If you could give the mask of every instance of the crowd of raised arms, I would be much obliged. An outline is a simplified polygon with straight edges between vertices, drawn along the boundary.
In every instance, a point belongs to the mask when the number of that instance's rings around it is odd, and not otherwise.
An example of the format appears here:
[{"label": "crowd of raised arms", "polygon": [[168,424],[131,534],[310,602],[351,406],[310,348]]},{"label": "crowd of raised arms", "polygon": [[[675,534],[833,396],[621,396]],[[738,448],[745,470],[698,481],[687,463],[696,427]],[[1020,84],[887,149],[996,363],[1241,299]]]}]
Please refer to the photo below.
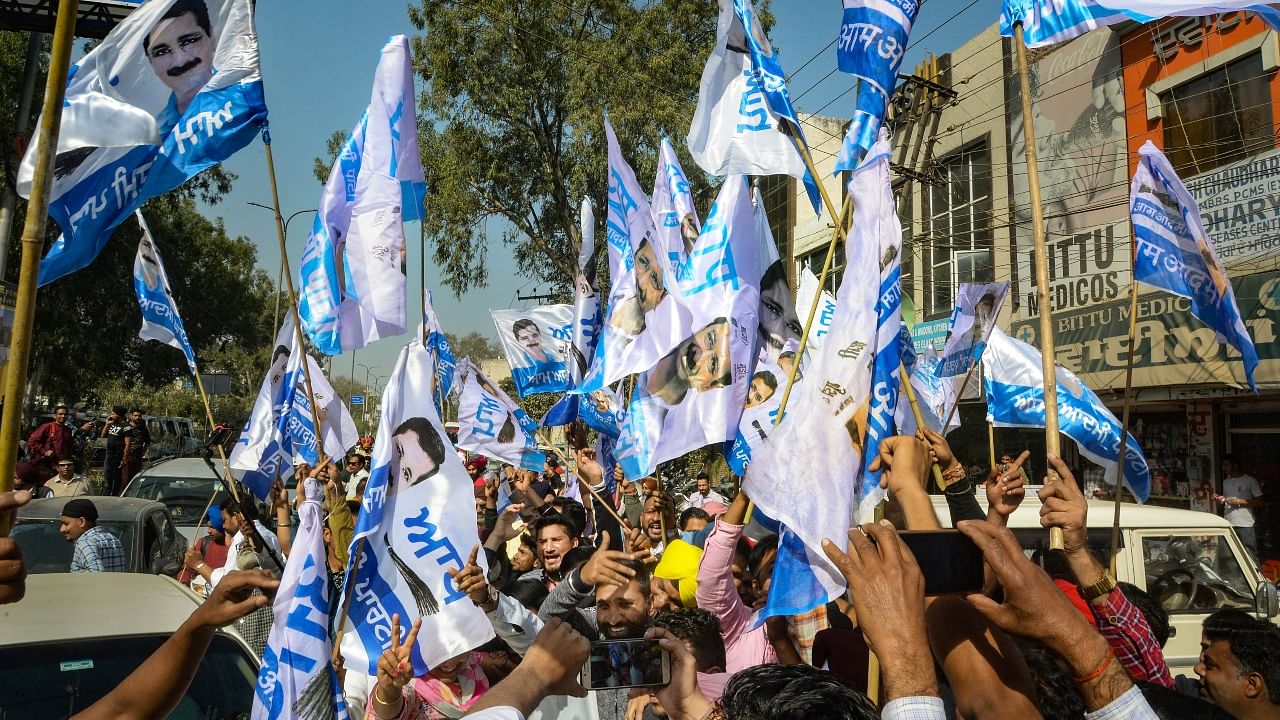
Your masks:
[{"label": "crowd of raised arms", "polygon": [[[772,535],[751,542],[744,535],[751,503],[743,491],[726,503],[704,472],[682,513],[652,477],[633,484],[617,473],[618,507],[604,507],[600,494],[574,492],[575,482],[603,490],[604,470],[589,447],[574,450],[575,474],[551,461],[544,473],[491,467],[479,456],[465,462],[474,482],[480,540],[453,581],[491,620],[496,638],[414,677],[409,657],[422,620],[394,617],[392,639],[374,678],[337,664],[351,716],[370,718],[557,718],[731,720],[823,718],[1240,718],[1280,718],[1280,630],[1237,609],[1219,610],[1204,622],[1197,679],[1171,677],[1161,649],[1171,627],[1161,606],[1135,586],[1104,584],[1104,566],[1086,544],[1087,503],[1068,467],[1055,456],[1048,459],[1062,479],[1039,489],[1041,526],[1062,529],[1066,547],[1042,567],[1032,562],[1006,524],[1025,496],[1023,454],[984,482],[989,511],[982,512],[968,483],[946,493],[951,524],[976,543],[985,559],[986,588],[980,593],[926,597],[922,572],[898,532],[941,527],[924,485],[933,461],[946,470],[958,462],[941,436],[893,437],[881,444],[878,458],[891,499],[880,522],[850,528],[847,554],[828,541],[823,548],[848,583],[848,596],[810,613],[752,621],[768,594],[779,541]],[[78,718],[158,717],[170,712],[184,693],[215,630],[266,605],[279,580],[268,570],[242,570],[219,575],[204,558],[209,545],[188,553],[188,579],[200,574],[214,584],[209,598],[143,666]],[[657,688],[585,690],[579,678],[594,640],[651,638],[670,654],[670,682]],[[367,459],[353,451],[341,473],[330,463],[297,470],[325,487],[325,537],[333,586],[340,587]],[[21,600],[25,574],[13,540],[0,540],[0,603]],[[246,523],[233,500],[216,511],[223,521],[208,532],[220,543]],[[275,493],[280,550],[288,554],[292,513],[283,493]],[[0,512],[27,503],[28,492],[4,494]],[[498,513],[499,487],[505,482],[513,502]]]}]

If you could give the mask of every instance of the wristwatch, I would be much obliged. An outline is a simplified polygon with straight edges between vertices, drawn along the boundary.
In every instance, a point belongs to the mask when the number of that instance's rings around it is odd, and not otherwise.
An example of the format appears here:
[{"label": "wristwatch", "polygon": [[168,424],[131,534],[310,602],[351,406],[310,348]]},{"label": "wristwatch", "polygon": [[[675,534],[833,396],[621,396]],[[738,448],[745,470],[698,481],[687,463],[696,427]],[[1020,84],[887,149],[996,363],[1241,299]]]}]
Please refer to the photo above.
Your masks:
[{"label": "wristwatch", "polygon": [[1109,571],[1104,571],[1100,579],[1091,585],[1085,586],[1078,586],[1079,594],[1087,601],[1092,601],[1107,594],[1116,587],[1116,581]]}]

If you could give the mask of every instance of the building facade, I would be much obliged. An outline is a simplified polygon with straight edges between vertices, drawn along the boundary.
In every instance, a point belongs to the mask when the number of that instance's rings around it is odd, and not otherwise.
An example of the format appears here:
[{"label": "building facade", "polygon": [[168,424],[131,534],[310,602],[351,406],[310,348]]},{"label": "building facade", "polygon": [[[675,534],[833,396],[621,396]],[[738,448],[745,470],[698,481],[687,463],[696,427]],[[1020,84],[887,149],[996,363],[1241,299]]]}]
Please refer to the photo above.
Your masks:
[{"label": "building facade", "polygon": [[[1239,353],[1217,341],[1212,331],[1190,315],[1189,302],[1150,288],[1139,287],[1131,430],[1141,443],[1153,471],[1153,493],[1163,505],[1200,506],[1204,482],[1220,489],[1222,454],[1233,453],[1271,496],[1280,490],[1280,348],[1280,151],[1277,147],[1280,39],[1251,13],[1236,12],[1203,18],[1175,18],[1147,25],[1127,23],[1032,53],[1030,79],[1057,361],[1075,372],[1120,416],[1125,382],[1133,242],[1128,213],[1129,189],[1139,147],[1149,139],[1164,150],[1201,206],[1204,225],[1232,281],[1237,301],[1261,359],[1257,396],[1247,389]],[[938,60],[938,82],[954,90],[934,129],[925,135],[927,165],[909,178],[898,177],[900,219],[904,228],[904,290],[917,308],[916,347],[941,343],[959,283],[1009,281],[1012,289],[998,322],[1012,336],[1040,345],[1021,97],[1010,43],[992,26]],[[791,188],[784,217],[767,204],[797,274],[805,266],[820,270],[832,219],[815,219],[797,182]],[[960,409],[964,425],[951,439],[970,462],[986,467],[987,433],[980,390],[970,387]],[[806,127],[819,167],[831,167],[838,148],[837,119],[811,117],[810,124],[832,127],[829,151],[821,134]],[[1027,447],[1042,458],[1043,433],[996,430],[996,447],[1015,451]],[[1088,480],[1100,480],[1099,471],[1067,446],[1063,452]],[[892,120],[898,154],[905,127],[919,107],[909,107]],[[838,286],[841,253],[828,289]],[[843,182],[827,173],[828,187]]]}]

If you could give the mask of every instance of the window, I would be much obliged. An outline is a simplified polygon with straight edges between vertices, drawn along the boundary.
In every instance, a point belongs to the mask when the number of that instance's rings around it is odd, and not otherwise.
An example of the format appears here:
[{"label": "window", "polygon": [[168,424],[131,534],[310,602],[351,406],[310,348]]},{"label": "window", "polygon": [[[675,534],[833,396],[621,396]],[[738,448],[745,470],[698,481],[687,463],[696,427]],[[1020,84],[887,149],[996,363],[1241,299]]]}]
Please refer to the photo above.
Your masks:
[{"label": "window", "polygon": [[[93,638],[6,647],[0,662],[0,672],[11,678],[22,677],[22,682],[7,682],[0,690],[0,707],[5,708],[5,718],[43,718],[66,717],[84,709],[106,695],[147,659],[167,639],[168,635],[147,635],[134,637]],[[252,707],[258,666],[247,651],[225,634],[215,634],[197,669],[193,681],[170,717],[177,718],[222,718],[247,717]]]},{"label": "window", "polygon": [[1269,81],[1262,67],[1261,53],[1254,54],[1221,67],[1160,95],[1163,112],[1164,142],[1166,154],[1180,176],[1185,179],[1240,160],[1275,147]]},{"label": "window", "polygon": [[937,168],[943,182],[929,188],[926,198],[927,235],[924,246],[925,282],[925,314],[931,318],[949,315],[953,306],[956,289],[960,282],[993,282],[991,210],[991,172],[990,153],[986,143],[982,142],[959,151],[939,161]]},{"label": "window", "polygon": [[[845,243],[837,243],[828,275],[822,288],[835,297],[846,264]],[[820,278],[828,247],[825,243],[799,259],[801,266],[806,267],[816,276]]]},{"label": "window", "polygon": [[1254,606],[1253,592],[1226,537],[1220,534],[1172,535],[1144,537],[1142,541],[1147,590],[1170,613],[1190,612],[1197,613],[1209,612],[1226,607],[1250,609]]}]

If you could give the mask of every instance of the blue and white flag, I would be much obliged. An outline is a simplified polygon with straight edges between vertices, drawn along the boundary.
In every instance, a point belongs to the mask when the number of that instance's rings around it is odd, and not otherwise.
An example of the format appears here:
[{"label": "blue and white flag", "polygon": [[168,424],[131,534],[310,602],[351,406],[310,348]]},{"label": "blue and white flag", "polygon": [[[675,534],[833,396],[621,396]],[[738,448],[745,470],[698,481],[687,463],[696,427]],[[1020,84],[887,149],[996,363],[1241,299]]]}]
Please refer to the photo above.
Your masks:
[{"label": "blue and white flag", "polygon": [[614,383],[628,375],[649,369],[687,337],[689,320],[675,291],[678,273],[688,273],[673,264],[668,248],[662,245],[664,237],[657,233],[649,199],[622,155],[616,136],[606,115],[604,124],[608,147],[609,184],[606,226],[611,285],[602,332],[588,375],[574,391],[581,395]]},{"label": "blue and white flag", "polygon": [[539,450],[536,436],[537,424],[476,366],[465,357],[457,364],[458,412],[458,448],[511,464],[521,469],[539,471],[544,470],[546,455]]},{"label": "blue and white flag", "polygon": [[360,348],[378,339],[402,334],[406,328],[403,222],[421,219],[425,194],[425,179],[418,150],[413,75],[407,37],[397,34],[384,45],[375,75],[371,102],[343,146],[326,183],[301,263],[299,311],[307,334],[323,354],[332,355]]},{"label": "blue and white flag", "polygon": [[682,268],[700,233],[700,223],[694,205],[689,182],[681,166],[677,155],[669,140],[664,136],[661,141],[651,207],[654,217],[655,229],[662,245],[673,259],[672,264],[678,269]]},{"label": "blue and white flag", "polygon": [[[1045,424],[1044,378],[1040,351],[1028,344],[1009,337],[996,327],[991,334],[984,363],[989,421],[998,427],[1043,428]],[[1056,370],[1059,431],[1076,442],[1081,453],[1092,462],[1103,467],[1107,481],[1115,484],[1121,425],[1092,390],[1073,373],[1059,365]],[[1145,502],[1150,495],[1150,477],[1147,462],[1138,441],[1130,433],[1126,442],[1125,485],[1140,502]]]},{"label": "blue and white flag", "polygon": [[1184,16],[1193,17],[1242,10],[1255,12],[1274,29],[1280,29],[1280,11],[1254,0],[1214,0],[1209,6],[1197,1],[1175,0],[1055,0],[1051,3],[1040,0],[1004,0],[1000,20],[1000,33],[1006,37],[1013,37],[1015,24],[1022,23],[1027,48],[1041,47],[1071,39],[1091,30],[1132,20],[1145,23],[1164,17]]},{"label": "blue and white flag", "polygon": [[497,331],[497,335],[512,372],[512,378],[518,395],[523,399],[531,394],[568,391],[573,385],[568,367],[574,333],[574,305],[563,304],[536,307],[526,310],[491,310],[491,315]]},{"label": "blue and white flag", "polygon": [[[352,590],[346,626],[360,641],[342,645],[347,670],[377,675],[377,660],[390,645],[392,615],[400,615],[400,633],[406,637],[414,620],[420,618],[423,624],[411,652],[413,676],[422,676],[433,666],[471,650],[494,637],[487,616],[456,587],[447,571],[463,569],[471,549],[480,544],[475,524],[473,482],[453,448],[431,401],[431,358],[418,340],[402,349],[383,395],[380,428],[373,451],[372,467],[352,541],[346,583]],[[484,552],[476,560],[486,570]]]},{"label": "blue and white flag", "polygon": [[342,601],[341,596],[331,597],[325,546],[323,539],[323,491],[315,480],[307,478],[299,491],[305,493],[305,500],[299,508],[297,532],[280,579],[280,585],[273,603],[274,619],[263,654],[252,709],[252,720],[287,720],[317,718],[344,720],[349,717],[341,684],[331,663],[332,649],[329,632],[329,604]]},{"label": "blue and white flag", "polygon": [[[589,198],[584,197],[580,209],[580,242],[575,283],[574,319],[572,339],[567,349],[567,364],[571,383],[569,388],[576,388],[586,375],[601,331],[602,315],[596,287],[595,254],[595,216]],[[579,395],[567,392],[547,413],[541,422],[544,427],[567,425],[579,416]]]},{"label": "blue and white flag", "polygon": [[134,289],[139,301],[142,317],[139,337],[144,340],[155,340],[179,349],[183,352],[190,370],[193,374],[197,372],[196,359],[175,301],[162,260],[142,213],[139,209],[136,213],[142,231],[134,266]]},{"label": "blue and white flag", "polygon": [[725,459],[732,472],[740,477],[745,475],[755,449],[760,446],[772,431],[775,424],[788,377],[781,368],[768,362],[763,349],[753,372],[748,388],[747,397],[734,438],[726,446]]},{"label": "blue and white flag", "polygon": [[889,142],[884,134],[851,178],[851,200],[858,209],[846,245],[848,262],[836,299],[835,323],[792,393],[785,416],[763,444],[755,450],[743,485],[759,510],[783,525],[770,594],[762,616],[803,612],[840,596],[846,590],[843,576],[828,561],[819,544],[825,537],[843,548],[847,543],[847,529],[858,519],[858,511],[873,508],[881,495],[877,480],[864,471],[869,457],[874,457],[877,439],[892,431],[898,350],[896,324],[889,328],[899,309],[897,250],[900,246],[901,228],[895,213],[889,174]]},{"label": "blue and white flag", "polygon": [[687,145],[696,163],[707,173],[716,176],[785,174],[802,180],[816,211],[820,214],[821,203],[816,184],[783,124],[793,124],[799,141],[804,142],[798,118],[786,92],[785,75],[760,25],[750,0],[720,0],[716,44],[702,73],[698,101],[687,139]]},{"label": "blue and white flag", "polygon": [[423,325],[418,335],[420,340],[425,339],[425,347],[431,359],[432,375],[432,394],[436,406],[439,410],[444,407],[444,399],[452,393],[454,380],[455,360],[451,347],[434,310],[430,290],[425,290],[423,302]]},{"label": "blue and white flag", "polygon": [[897,80],[897,76],[919,6],[918,0],[843,0],[844,11],[837,47],[837,62],[839,70],[853,75],[858,81],[856,107],[834,170],[834,174],[852,170],[860,158],[875,142]]},{"label": "blue and white flag", "polygon": [[1205,231],[1199,206],[1161,151],[1149,140],[1140,148],[1138,166],[1131,184],[1131,211],[1135,237],[1135,279],[1189,300],[1192,314],[1216,332],[1220,342],[1224,342],[1240,351],[1248,384],[1255,393],[1254,371],[1259,363],[1259,357],[1239,310],[1231,283]]},{"label": "blue and white flag", "polygon": [[[169,192],[203,170],[221,162],[252,141],[266,121],[267,112],[259,66],[251,0],[153,0],[143,4],[69,70],[54,162],[49,212],[63,232],[42,261],[38,283],[43,286],[91,264],[106,245],[114,229],[147,200]],[[18,169],[17,192],[28,198],[40,143],[37,134]]]},{"label": "blue and white flag", "polygon": [[[298,349],[292,317],[288,313],[276,339],[269,368],[248,421],[229,458],[230,465],[237,477],[260,498],[267,497],[271,485],[277,476],[287,476],[293,465],[303,462],[313,465],[318,464],[321,454],[340,455],[357,442],[358,433],[346,406],[324,376],[318,363]],[[310,371],[312,390],[321,409],[320,423],[324,431],[322,440],[317,430],[306,388],[306,378],[301,367],[305,356]]]},{"label": "blue and white flag", "polygon": [[760,268],[755,221],[746,178],[734,177],[725,182],[689,257],[689,263],[678,284],[681,302],[690,312],[689,335],[637,379],[615,453],[626,477],[634,480],[653,474],[657,464],[708,444],[725,442],[735,436],[755,361]]},{"label": "blue and white flag", "polygon": [[608,387],[583,395],[573,395],[572,397],[580,398],[579,409],[579,416],[589,428],[605,436],[615,439],[619,436],[625,414],[624,405],[617,392]]},{"label": "blue and white flag", "polygon": [[[937,373],[941,360],[937,350],[931,347],[917,356],[914,368],[908,365],[909,379],[915,394],[923,422],[929,429],[944,435],[961,426],[959,412],[953,413],[945,433],[942,428],[943,421],[958,401],[959,380],[939,377]],[[918,427],[909,402],[901,402],[904,395],[900,394],[895,419],[900,435],[914,435]],[[902,380],[904,386],[901,392],[905,393],[906,380]]]},{"label": "blue and white flag", "polygon": [[989,335],[997,320],[1010,286],[1009,281],[985,284],[962,283],[957,291],[956,302],[951,318],[946,342],[937,371],[940,377],[952,377],[966,375],[972,366],[980,360]]},{"label": "blue and white flag", "polygon": [[814,318],[806,348],[811,352],[819,349],[824,339],[829,333],[834,322],[836,305],[835,297],[825,290],[820,288],[817,276],[807,267],[801,267],[799,274],[797,301],[797,314],[807,320],[814,301],[819,304],[814,312]]},{"label": "blue and white flag", "polygon": [[770,364],[778,364],[782,356],[789,353],[793,358],[798,348],[803,329],[788,279],[788,264],[781,260],[758,187],[753,187],[754,212],[758,247],[758,254],[763,272],[759,282],[760,305],[759,310],[759,333],[761,348],[760,357]]}]

